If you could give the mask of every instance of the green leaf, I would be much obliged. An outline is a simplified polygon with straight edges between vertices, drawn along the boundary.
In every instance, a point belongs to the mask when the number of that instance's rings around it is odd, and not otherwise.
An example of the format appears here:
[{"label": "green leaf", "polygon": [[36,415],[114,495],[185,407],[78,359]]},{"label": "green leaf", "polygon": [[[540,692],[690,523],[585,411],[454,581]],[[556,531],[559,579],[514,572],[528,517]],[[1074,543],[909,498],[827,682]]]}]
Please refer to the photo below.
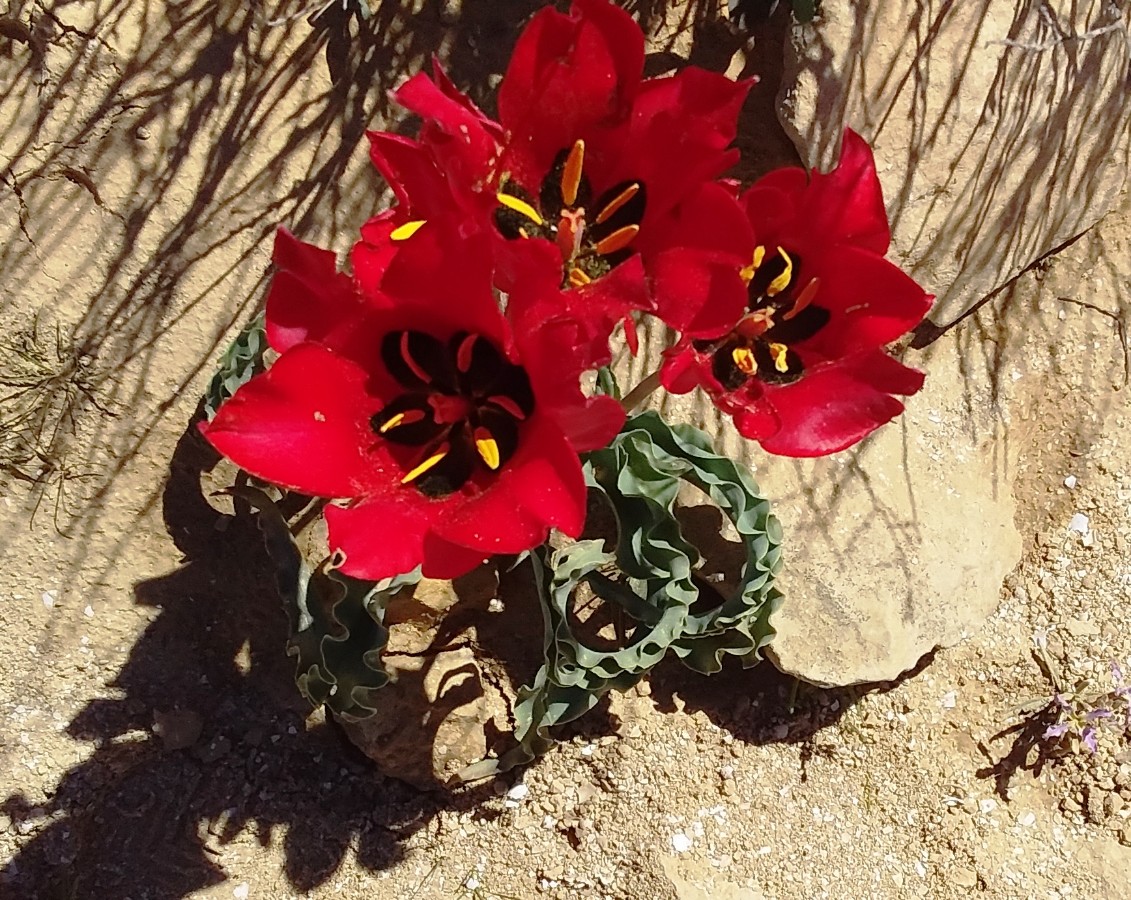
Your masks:
[{"label": "green leaf", "polygon": [[232,492],[259,510],[258,523],[276,571],[277,582],[292,627],[287,653],[297,658],[296,682],[301,693],[315,706],[324,704],[344,719],[359,720],[372,716],[376,710],[372,693],[388,684],[390,676],[380,657],[389,639],[384,619],[387,602],[404,587],[420,581],[419,570],[376,582],[360,580],[338,573],[324,564],[313,568],[302,554],[284,516],[268,495],[254,487],[235,488]]},{"label": "green leaf", "polygon": [[205,391],[205,412],[209,422],[214,417],[221,404],[233,395],[237,389],[265,368],[264,353],[268,348],[264,313],[260,313],[238,334],[221,359],[217,370]]},{"label": "green leaf", "polygon": [[[670,651],[697,672],[718,672],[725,654],[738,656],[745,665],[754,665],[774,634],[767,620],[782,600],[772,581],[780,569],[781,529],[750,475],[732,461],[715,453],[706,434],[688,425],[669,426],[652,411],[631,418],[609,447],[589,454],[584,468],[589,486],[607,498],[617,519],[617,553],[607,553],[601,540],[583,540],[548,555],[544,547],[531,554],[543,613],[545,662],[531,684],[520,689],[515,712],[517,746],[497,760],[481,761],[460,774],[466,781],[488,776],[528,762],[553,745],[550,728],[583,715],[609,690],[624,690],[635,684]],[[746,548],[746,558],[735,593],[703,608],[693,574],[701,554],[682,532],[675,514],[677,496],[684,480],[702,490],[731,519]],[[570,613],[571,597],[583,582],[631,620],[620,646],[609,649],[590,647],[573,630]],[[625,577],[618,579],[609,575],[615,568]]]}]

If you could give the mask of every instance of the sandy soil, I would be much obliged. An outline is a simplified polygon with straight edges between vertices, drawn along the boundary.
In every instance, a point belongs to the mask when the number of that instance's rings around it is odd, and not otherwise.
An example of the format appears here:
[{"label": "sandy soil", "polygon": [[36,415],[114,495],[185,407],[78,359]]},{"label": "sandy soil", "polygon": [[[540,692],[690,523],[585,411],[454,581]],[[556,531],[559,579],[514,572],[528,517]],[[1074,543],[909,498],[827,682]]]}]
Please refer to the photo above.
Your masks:
[{"label": "sandy soil", "polygon": [[[505,64],[505,46],[532,3],[430,4],[368,24],[349,42],[337,31],[313,33],[302,18],[271,28],[263,20],[287,10],[191,3],[68,2],[14,6],[0,42],[2,81],[21,86],[0,101],[0,502],[3,512],[0,623],[9,644],[0,659],[0,895],[16,898],[340,897],[441,898],[670,898],[1131,897],[1131,748],[1126,730],[1105,729],[1097,751],[1041,752],[1053,688],[1032,651],[1040,646],[1066,686],[1090,678],[1092,694],[1109,690],[1112,660],[1131,673],[1131,435],[1121,323],[1126,321],[1131,205],[1015,285],[956,333],[962,352],[998,357],[997,377],[1021,382],[1024,401],[1007,411],[1015,507],[1026,550],[988,623],[971,622],[969,640],[931,655],[898,683],[819,691],[761,667],[706,679],[666,665],[640,690],[602,706],[570,731],[561,747],[524,771],[457,796],[426,794],[383,776],[295,692],[283,648],[286,628],[254,526],[218,512],[200,486],[216,460],[190,428],[209,369],[235,324],[261,299],[271,228],[282,220],[308,238],[343,248],[380,189],[359,147],[363,129],[391,115],[382,92],[439,46],[460,80],[486,89]],[[331,84],[326,58],[347,74]]]}]

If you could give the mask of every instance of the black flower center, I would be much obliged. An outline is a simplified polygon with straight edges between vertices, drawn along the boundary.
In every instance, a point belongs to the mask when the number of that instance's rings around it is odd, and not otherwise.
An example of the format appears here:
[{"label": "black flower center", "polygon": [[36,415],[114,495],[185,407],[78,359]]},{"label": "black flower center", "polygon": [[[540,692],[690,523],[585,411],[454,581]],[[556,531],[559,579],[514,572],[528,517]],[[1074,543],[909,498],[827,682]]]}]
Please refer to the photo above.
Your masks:
[{"label": "black flower center", "polygon": [[646,205],[646,190],[642,181],[627,181],[614,185],[593,201],[590,183],[584,169],[585,143],[579,139],[572,147],[559,152],[552,167],[543,180],[537,200],[514,183],[504,183],[497,194],[499,204],[494,215],[496,225],[504,237],[511,240],[540,237],[556,242],[563,259],[563,287],[581,287],[602,276],[632,254],[631,246],[639,232]]},{"label": "black flower center", "polygon": [[412,484],[428,497],[442,497],[459,489],[480,470],[497,471],[514,455],[518,445],[520,424],[534,411],[534,396],[525,369],[508,361],[492,342],[480,335],[459,332],[446,342],[428,333],[408,330],[388,333],[381,343],[381,357],[389,372],[406,391],[372,417],[371,426],[378,436],[401,449],[405,472],[401,483]]},{"label": "black flower center", "polygon": [[807,281],[801,278],[801,257],[779,246],[768,252],[765,246],[755,248],[751,264],[740,271],[748,286],[748,311],[730,332],[720,340],[693,342],[697,350],[712,353],[712,370],[717,380],[728,390],[736,390],[753,376],[768,384],[788,384],[804,375],[804,365],[793,345],[811,338],[829,322],[830,311],[812,303],[819,289],[819,280],[813,277]]}]

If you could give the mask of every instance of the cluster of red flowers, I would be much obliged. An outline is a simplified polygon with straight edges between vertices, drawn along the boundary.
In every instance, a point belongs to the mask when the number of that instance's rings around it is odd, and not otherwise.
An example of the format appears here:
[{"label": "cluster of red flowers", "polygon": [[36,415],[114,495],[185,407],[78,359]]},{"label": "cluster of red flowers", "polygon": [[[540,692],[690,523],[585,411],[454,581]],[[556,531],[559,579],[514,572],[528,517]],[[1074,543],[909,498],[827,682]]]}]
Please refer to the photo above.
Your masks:
[{"label": "cluster of red flowers", "polygon": [[680,335],[665,357],[661,381],[670,392],[703,388],[744,434],[774,453],[813,457],[847,448],[903,410],[898,396],[917,392],[923,376],[893,360],[883,348],[922,320],[931,298],[884,257],[890,235],[871,153],[860,137],[847,133],[839,166],[827,176],[789,168],[770,173],[742,194],[719,178],[737,159],[731,146],[749,84],[692,67],[669,77],[642,79],[645,40],[631,16],[606,0],[576,0],[569,16],[547,7],[535,16],[520,37],[498,95],[498,122],[486,117],[439,69],[409,79],[395,98],[424,121],[417,138],[371,133],[372,159],[396,193],[397,205],[368,222],[351,254],[352,276],[337,272],[334,255],[279,231],[273,256],[277,269],[267,303],[267,336],[279,359],[227,401],[203,431],[216,448],[252,474],[281,486],[336,501],[326,508],[330,543],[345,573],[372,580],[422,567],[429,577],[456,577],[492,554],[520,552],[543,543],[551,527],[576,537],[584,524],[586,496],[579,454],[605,446],[624,424],[624,411],[614,399],[582,393],[581,375],[610,361],[609,337],[620,322],[632,344],[635,312],[659,317]]}]

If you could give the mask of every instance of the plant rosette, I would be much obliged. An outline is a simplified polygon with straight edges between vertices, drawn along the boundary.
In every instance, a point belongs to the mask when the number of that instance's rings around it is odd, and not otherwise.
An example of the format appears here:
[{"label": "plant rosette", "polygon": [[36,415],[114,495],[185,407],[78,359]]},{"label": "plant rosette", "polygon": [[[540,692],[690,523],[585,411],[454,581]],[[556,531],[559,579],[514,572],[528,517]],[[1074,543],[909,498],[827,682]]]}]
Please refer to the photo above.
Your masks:
[{"label": "plant rosette", "polygon": [[[499,90],[499,121],[488,119],[441,71],[411,77],[394,96],[422,119],[416,137],[371,133],[372,156],[397,201],[363,225],[344,274],[332,254],[279,230],[265,311],[238,336],[208,387],[202,435],[247,474],[231,492],[257,516],[290,620],[297,686],[313,705],[327,707],[385,771],[425,786],[476,781],[529,762],[552,746],[555,727],[582,716],[607,694],[634,686],[665,658],[707,675],[730,658],[752,666],[774,634],[769,618],[782,600],[773,583],[781,567],[782,530],[749,472],[714,451],[707,433],[635,408],[652,390],[703,390],[746,436],[774,454],[810,456],[842,451],[897,415],[924,377],[896,360],[890,346],[924,316],[931,297],[884,258],[890,237],[871,150],[849,131],[839,165],[827,175],[788,168],[768,173],[748,189],[718,179],[734,161],[738,111],[750,86],[690,66],[666,78],[642,78],[644,37],[630,15],[605,0],[577,0],[568,14],[545,8],[526,25]],[[673,333],[661,366],[623,397],[608,368],[613,330],[622,327],[631,349],[638,316],[654,316]],[[703,548],[719,540],[690,528],[679,499],[697,492],[738,535],[741,564],[728,582],[705,579]]]}]

